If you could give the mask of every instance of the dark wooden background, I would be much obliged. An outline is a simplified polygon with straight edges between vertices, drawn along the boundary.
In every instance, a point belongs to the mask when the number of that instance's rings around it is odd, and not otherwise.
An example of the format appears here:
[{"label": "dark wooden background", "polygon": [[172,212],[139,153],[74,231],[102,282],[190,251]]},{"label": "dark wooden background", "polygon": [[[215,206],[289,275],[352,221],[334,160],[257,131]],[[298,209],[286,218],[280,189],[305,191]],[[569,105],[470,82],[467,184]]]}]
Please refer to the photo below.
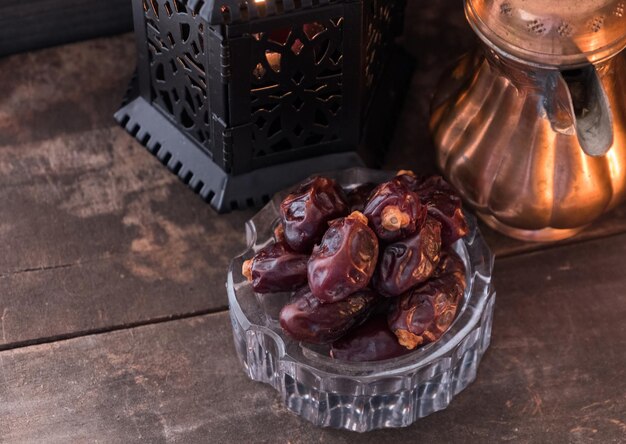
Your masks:
[{"label": "dark wooden background", "polygon": [[[483,229],[489,244],[498,255],[495,282],[498,293],[492,343],[480,367],[478,379],[446,409],[401,430],[380,431],[362,435],[315,428],[286,411],[273,389],[247,380],[237,363],[231,336],[224,285],[228,260],[243,248],[243,223],[253,212],[247,211],[218,216],[113,122],[112,118],[134,69],[133,36],[125,34],[0,59],[0,385],[0,442],[214,442],[373,442],[528,442],[625,443],[626,425],[626,205],[619,208],[572,240],[552,245],[524,244]],[[461,1],[411,1],[403,44],[419,61],[385,166],[390,169],[411,168],[421,172],[434,171],[433,150],[427,131],[428,103],[444,67],[475,43],[463,19]]]}]

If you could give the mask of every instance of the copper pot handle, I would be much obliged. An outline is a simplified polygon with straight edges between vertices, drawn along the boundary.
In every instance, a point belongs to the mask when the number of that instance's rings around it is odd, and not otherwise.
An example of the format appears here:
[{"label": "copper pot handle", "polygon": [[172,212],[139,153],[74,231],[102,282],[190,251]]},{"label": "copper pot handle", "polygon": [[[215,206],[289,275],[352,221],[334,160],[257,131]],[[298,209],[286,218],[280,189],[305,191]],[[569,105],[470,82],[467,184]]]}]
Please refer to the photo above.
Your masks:
[{"label": "copper pot handle", "polygon": [[602,156],[606,154],[612,146],[614,142],[613,116],[609,100],[601,80],[595,67],[591,66],[588,69],[587,82],[587,97],[586,106],[581,116],[577,115],[577,121],[576,128],[579,141],[582,148],[585,153],[591,156]]},{"label": "copper pot handle", "polygon": [[544,99],[544,104],[547,116],[554,130],[559,133],[569,135],[576,135],[583,151],[589,156],[604,156],[614,143],[613,119],[610,104],[605,90],[597,71],[592,65],[575,71],[562,72],[556,71],[549,73],[546,80],[546,91]]}]

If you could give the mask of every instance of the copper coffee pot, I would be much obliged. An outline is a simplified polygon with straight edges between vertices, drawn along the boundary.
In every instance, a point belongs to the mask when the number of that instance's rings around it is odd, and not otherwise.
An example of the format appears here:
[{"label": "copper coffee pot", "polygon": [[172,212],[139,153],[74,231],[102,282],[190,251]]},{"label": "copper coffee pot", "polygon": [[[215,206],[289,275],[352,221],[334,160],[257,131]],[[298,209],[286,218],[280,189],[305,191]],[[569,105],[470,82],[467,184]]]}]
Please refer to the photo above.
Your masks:
[{"label": "copper coffee pot", "polygon": [[487,224],[508,235],[525,240],[545,241],[562,239],[574,235],[601,215],[623,201],[626,195],[626,52],[621,52],[626,46],[626,1],[611,0],[465,0],[467,19],[484,44],[477,51],[464,57],[442,83],[434,101],[430,125],[438,150],[438,164],[449,181],[454,184]]}]

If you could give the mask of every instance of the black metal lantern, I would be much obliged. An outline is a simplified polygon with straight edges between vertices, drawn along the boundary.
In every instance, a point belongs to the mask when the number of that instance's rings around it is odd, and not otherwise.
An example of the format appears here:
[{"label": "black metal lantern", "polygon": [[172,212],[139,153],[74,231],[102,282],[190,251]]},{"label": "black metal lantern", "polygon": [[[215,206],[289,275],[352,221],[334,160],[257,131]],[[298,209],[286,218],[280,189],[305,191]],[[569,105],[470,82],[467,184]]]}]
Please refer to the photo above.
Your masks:
[{"label": "black metal lantern", "polygon": [[125,128],[193,189],[220,211],[262,204],[273,192],[317,171],[347,167],[361,162],[355,152],[370,116],[371,105],[394,39],[401,33],[405,4],[402,0],[133,0],[134,23],[138,49],[138,69],[127,98],[115,117]]}]

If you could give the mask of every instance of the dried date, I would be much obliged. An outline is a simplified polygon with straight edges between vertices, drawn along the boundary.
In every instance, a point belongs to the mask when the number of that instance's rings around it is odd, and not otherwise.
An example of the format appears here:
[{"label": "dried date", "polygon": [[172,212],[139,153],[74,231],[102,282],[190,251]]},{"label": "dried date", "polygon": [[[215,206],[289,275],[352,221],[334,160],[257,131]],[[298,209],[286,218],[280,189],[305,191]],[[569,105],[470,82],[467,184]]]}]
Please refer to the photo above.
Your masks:
[{"label": "dried date", "polygon": [[439,263],[441,247],[441,224],[432,218],[427,218],[423,228],[417,233],[410,237],[387,246],[382,253],[373,281],[374,287],[385,296],[398,296],[430,278]]},{"label": "dried date", "polygon": [[417,177],[413,171],[407,170],[399,170],[396,176],[393,180],[400,182],[413,192],[417,192],[418,187],[422,180],[421,178]]},{"label": "dried date", "polygon": [[365,320],[372,311],[376,304],[377,294],[368,289],[362,290],[352,294],[342,301],[329,304],[324,304],[316,298],[308,287],[304,287],[296,293],[293,301],[282,309],[279,316],[280,324],[286,333],[296,340],[315,344],[330,343],[345,335],[349,330]]},{"label": "dried date", "polygon": [[356,328],[340,339],[332,344],[330,353],[333,358],[347,361],[360,362],[376,361],[398,357],[409,353],[408,349],[399,344],[395,335],[389,328],[387,322],[386,315],[372,317],[364,323]]},{"label": "dried date", "polygon": [[284,242],[279,242],[267,246],[261,250],[251,259],[245,261],[242,267],[242,273],[252,285],[255,292],[260,293],[266,293],[286,291],[292,291],[307,283],[307,271],[308,255],[293,252]]},{"label": "dried date", "polygon": [[394,332],[400,344],[408,349],[412,349],[437,340],[448,329],[455,317],[466,287],[465,269],[463,261],[450,249],[443,255],[434,277],[422,285],[413,289],[396,299],[389,313],[388,320],[389,328]]},{"label": "dried date", "polygon": [[423,204],[427,206],[429,215],[439,221],[442,226],[442,242],[445,247],[450,246],[459,239],[466,235],[469,231],[468,225],[462,210],[462,203],[461,199],[451,186],[441,176],[432,176],[421,183],[418,188],[418,193]]},{"label": "dried date", "polygon": [[391,242],[405,238],[419,231],[425,220],[427,211],[420,201],[418,196],[401,181],[395,179],[380,185],[374,189],[365,207],[364,212],[369,221],[370,225],[380,239]]},{"label": "dried date", "polygon": [[312,248],[322,237],[328,226],[328,221],[347,215],[349,211],[348,203],[342,189],[334,180],[323,177],[315,177],[301,185],[296,191],[285,198],[280,206],[281,221],[284,231],[284,238],[288,245],[295,251],[304,253],[310,252]]},{"label": "dried date", "polygon": [[467,234],[469,230],[462,209],[462,201],[460,197],[449,183],[440,176],[433,176],[426,178],[420,178],[410,171],[399,171],[395,179],[403,184],[418,195],[422,204],[426,206],[429,215],[439,221],[442,225],[442,242],[444,246],[452,245],[455,241],[461,238]]},{"label": "dried date", "polygon": [[378,257],[378,240],[373,231],[367,226],[368,220],[361,212],[354,212],[347,217],[333,221],[324,235],[320,244],[314,248],[308,264],[308,280],[312,293],[324,303],[336,302],[346,298],[351,294],[367,286],[374,272]]}]

